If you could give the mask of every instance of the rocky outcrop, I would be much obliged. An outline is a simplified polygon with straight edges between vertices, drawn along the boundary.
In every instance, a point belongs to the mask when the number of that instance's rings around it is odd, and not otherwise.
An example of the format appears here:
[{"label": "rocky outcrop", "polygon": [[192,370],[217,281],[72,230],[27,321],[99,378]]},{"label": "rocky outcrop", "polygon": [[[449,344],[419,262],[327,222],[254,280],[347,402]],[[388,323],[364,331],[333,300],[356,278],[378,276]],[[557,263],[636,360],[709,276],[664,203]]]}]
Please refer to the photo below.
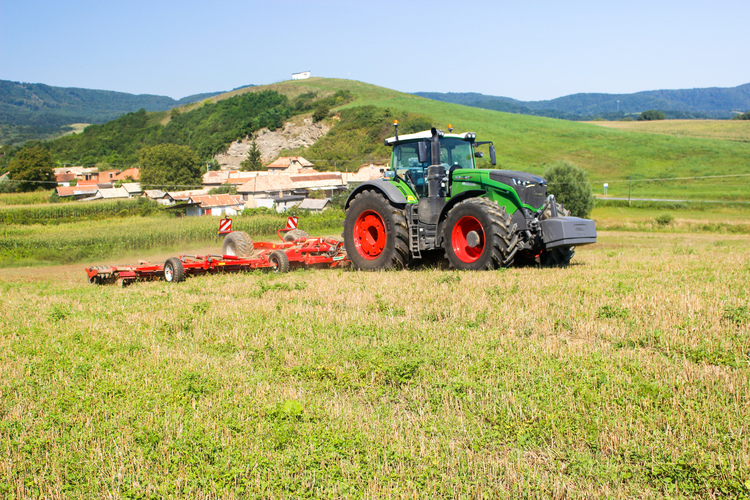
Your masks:
[{"label": "rocky outcrop", "polygon": [[[281,151],[301,147],[309,147],[326,134],[330,128],[322,122],[313,123],[312,118],[305,118],[302,123],[287,122],[281,130],[271,131],[263,128],[257,132],[255,137],[264,165],[278,157]],[[226,153],[215,156],[222,170],[239,170],[241,162],[246,160],[253,138],[248,137],[240,141],[236,141],[231,144]]]}]

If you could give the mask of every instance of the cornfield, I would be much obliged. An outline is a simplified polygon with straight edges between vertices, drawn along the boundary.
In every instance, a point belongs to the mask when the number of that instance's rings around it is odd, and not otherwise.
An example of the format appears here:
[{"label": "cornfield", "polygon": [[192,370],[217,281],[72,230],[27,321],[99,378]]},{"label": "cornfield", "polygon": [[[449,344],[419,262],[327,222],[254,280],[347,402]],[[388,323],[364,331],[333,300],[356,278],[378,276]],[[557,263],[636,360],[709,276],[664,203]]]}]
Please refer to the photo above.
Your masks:
[{"label": "cornfield", "polygon": [[[37,225],[7,224],[0,226],[0,267],[45,264],[65,264],[87,261],[95,261],[135,251],[172,248],[193,244],[221,245],[221,238],[217,233],[219,219],[215,217],[190,217],[180,218],[161,215],[150,217],[131,217],[122,219],[84,220],[75,224]],[[286,217],[275,213],[235,217],[234,229],[246,232],[255,238],[271,237],[285,225]],[[328,214],[304,216],[304,229],[310,231],[339,231],[342,215],[339,211]]]}]

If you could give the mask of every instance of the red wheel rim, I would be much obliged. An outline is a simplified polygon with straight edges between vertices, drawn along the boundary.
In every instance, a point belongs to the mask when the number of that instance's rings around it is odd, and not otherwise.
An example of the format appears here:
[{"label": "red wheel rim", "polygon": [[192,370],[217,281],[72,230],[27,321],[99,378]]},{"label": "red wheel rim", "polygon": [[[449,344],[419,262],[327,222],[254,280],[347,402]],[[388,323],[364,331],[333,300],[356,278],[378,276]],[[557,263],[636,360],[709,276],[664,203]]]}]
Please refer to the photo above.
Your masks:
[{"label": "red wheel rim", "polygon": [[371,210],[366,210],[359,215],[354,225],[353,237],[355,246],[359,254],[364,258],[369,260],[373,260],[379,257],[382,253],[386,244],[387,236],[384,222],[380,215],[376,212]]},{"label": "red wheel rim", "polygon": [[[453,226],[451,240],[454,253],[461,261],[468,263],[476,261],[483,254],[485,243],[485,235],[481,223],[475,218],[471,216],[464,216]],[[472,247],[469,243],[468,239],[471,232],[475,232],[479,237],[479,243]]]}]

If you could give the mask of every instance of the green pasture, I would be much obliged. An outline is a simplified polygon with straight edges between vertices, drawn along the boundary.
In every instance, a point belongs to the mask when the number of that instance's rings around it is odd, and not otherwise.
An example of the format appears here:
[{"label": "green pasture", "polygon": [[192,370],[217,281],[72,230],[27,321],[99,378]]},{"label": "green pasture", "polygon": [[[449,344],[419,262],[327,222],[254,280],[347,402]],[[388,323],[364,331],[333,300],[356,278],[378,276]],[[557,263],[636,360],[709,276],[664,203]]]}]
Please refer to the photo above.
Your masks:
[{"label": "green pasture", "polygon": [[0,285],[0,497],[9,498],[565,498],[649,499],[748,498],[750,494],[750,241],[746,235],[659,232],[603,231],[597,244],[578,249],[570,267],[563,269],[519,268],[489,272],[456,272],[433,269],[368,273],[343,270],[297,271],[282,275],[261,272],[196,277],[179,284],[149,281],[124,288],[89,285],[80,269],[2,270]]}]

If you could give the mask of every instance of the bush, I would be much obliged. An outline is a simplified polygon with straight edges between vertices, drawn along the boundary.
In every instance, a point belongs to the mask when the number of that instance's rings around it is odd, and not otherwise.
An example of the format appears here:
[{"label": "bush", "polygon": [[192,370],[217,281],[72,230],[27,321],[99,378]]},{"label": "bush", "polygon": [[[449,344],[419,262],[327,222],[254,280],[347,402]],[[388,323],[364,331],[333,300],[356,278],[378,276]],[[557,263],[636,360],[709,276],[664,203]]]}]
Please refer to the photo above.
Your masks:
[{"label": "bush", "polygon": [[660,215],[655,218],[655,222],[659,225],[664,225],[662,226],[669,225],[674,219],[674,218],[671,214],[667,213],[665,213]]},{"label": "bush", "polygon": [[588,179],[588,172],[568,161],[558,161],[545,170],[544,176],[548,181],[548,193],[554,195],[557,201],[565,206],[573,216],[588,217],[594,205],[594,198],[591,185]]},{"label": "bush", "polygon": [[643,121],[664,120],[666,117],[663,112],[656,110],[650,110],[640,113],[642,114],[638,117],[638,121]]},{"label": "bush", "polygon": [[326,118],[330,111],[329,106],[322,105],[317,107],[312,116],[314,122],[319,122]]}]

